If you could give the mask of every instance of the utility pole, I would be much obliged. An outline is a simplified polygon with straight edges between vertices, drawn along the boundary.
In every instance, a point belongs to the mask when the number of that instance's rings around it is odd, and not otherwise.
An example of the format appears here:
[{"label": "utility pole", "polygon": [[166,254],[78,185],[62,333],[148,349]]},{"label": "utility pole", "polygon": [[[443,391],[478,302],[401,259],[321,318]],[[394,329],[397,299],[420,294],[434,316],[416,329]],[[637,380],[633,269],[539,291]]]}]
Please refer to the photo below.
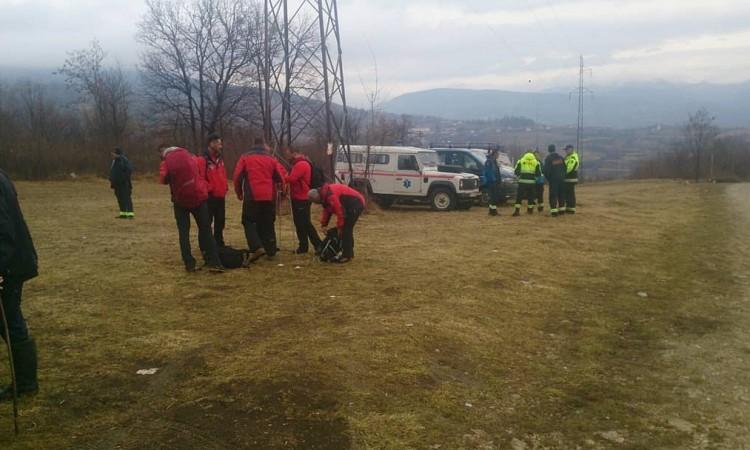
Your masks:
[{"label": "utility pole", "polygon": [[291,145],[313,126],[323,126],[330,157],[331,169],[335,168],[336,151],[341,148],[348,157],[349,149],[346,96],[337,4],[337,0],[264,0],[264,56],[262,100],[264,107],[264,137],[276,148]]},{"label": "utility pole", "polygon": [[576,149],[580,157],[582,154],[583,135],[584,125],[584,96],[587,92],[591,95],[592,91],[585,87],[584,76],[585,68],[583,55],[580,56],[579,71],[579,80],[577,89],[570,93],[576,92],[578,96],[578,115],[577,126]]}]

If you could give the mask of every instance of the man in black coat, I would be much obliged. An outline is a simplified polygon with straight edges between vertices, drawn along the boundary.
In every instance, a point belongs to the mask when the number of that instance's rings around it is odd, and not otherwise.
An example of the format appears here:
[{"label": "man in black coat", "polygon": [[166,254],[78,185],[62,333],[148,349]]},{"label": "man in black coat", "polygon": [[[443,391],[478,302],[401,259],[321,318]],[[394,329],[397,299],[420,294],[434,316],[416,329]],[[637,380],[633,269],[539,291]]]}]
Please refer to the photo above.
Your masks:
[{"label": "man in black coat", "polygon": [[562,156],[557,153],[555,145],[552,144],[547,147],[549,153],[545,160],[543,165],[544,175],[548,182],[549,186],[549,196],[550,212],[551,216],[556,217],[559,215],[559,207],[565,205],[564,198],[565,162]]},{"label": "man in black coat", "polygon": [[112,153],[112,161],[109,179],[111,184],[111,188],[115,190],[120,212],[116,218],[123,219],[134,219],[135,215],[133,211],[132,196],[132,184],[131,180],[132,170],[132,165],[125,155],[122,149],[118,147]]},{"label": "man in black coat", "polygon": [[[35,341],[30,335],[21,310],[21,302],[23,283],[38,275],[37,255],[27,226],[20,209],[15,188],[5,172],[0,169],[0,283],[2,303],[9,330],[9,336],[5,336],[5,328],[0,325],[0,333],[3,339],[10,339],[16,376],[17,389],[18,395],[34,394],[38,391],[37,376],[37,355]],[[0,401],[13,399],[13,389],[11,384],[0,389]]]}]

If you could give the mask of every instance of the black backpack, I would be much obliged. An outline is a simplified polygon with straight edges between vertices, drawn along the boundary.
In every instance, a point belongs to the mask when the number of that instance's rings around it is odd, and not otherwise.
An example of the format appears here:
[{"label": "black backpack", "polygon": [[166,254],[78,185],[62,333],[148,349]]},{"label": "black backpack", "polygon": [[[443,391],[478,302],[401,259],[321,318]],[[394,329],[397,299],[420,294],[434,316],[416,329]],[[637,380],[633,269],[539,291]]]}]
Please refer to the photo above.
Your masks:
[{"label": "black backpack", "polygon": [[320,249],[319,259],[325,262],[329,262],[336,258],[341,251],[341,241],[338,234],[338,229],[334,228],[328,231],[325,238],[322,243]]},{"label": "black backpack", "polygon": [[218,248],[219,259],[223,267],[228,269],[245,268],[249,266],[250,262],[250,252],[247,250],[240,250],[227,246]]},{"label": "black backpack", "polygon": [[311,176],[310,189],[319,189],[328,181],[325,172],[319,167],[314,164],[308,159],[306,159],[306,163],[310,164],[311,170]]}]

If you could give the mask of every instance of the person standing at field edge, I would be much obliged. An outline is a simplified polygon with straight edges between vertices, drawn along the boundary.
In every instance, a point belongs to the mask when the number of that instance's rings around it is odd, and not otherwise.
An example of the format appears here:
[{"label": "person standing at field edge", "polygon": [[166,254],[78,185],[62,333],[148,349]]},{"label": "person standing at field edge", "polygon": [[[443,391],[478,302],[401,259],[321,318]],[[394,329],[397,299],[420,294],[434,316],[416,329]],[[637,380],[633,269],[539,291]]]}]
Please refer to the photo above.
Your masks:
[{"label": "person standing at field edge", "polygon": [[560,206],[564,205],[564,199],[563,195],[564,187],[563,185],[566,173],[565,162],[562,156],[557,153],[555,144],[548,145],[548,155],[545,160],[543,166],[543,172],[549,186],[549,199],[550,215],[553,217],[558,217]]},{"label": "person standing at field edge", "polygon": [[565,148],[566,155],[564,160],[565,162],[566,171],[564,183],[564,193],[565,203],[561,211],[567,214],[576,214],[576,186],[578,182],[578,175],[580,164],[579,155],[572,145],[567,145]]},{"label": "person standing at field edge", "polygon": [[223,156],[223,141],[221,136],[216,133],[211,133],[207,139],[207,149],[198,159],[199,170],[202,177],[206,180],[208,193],[208,198],[207,202],[209,218],[209,223],[213,228],[213,235],[218,247],[225,247],[223,232],[225,227],[226,209],[226,205],[225,198],[228,191],[228,183]]},{"label": "person standing at field edge", "polygon": [[109,177],[111,188],[113,189],[116,196],[119,208],[119,215],[115,218],[122,219],[134,219],[135,215],[133,210],[132,195],[132,183],[131,178],[133,169],[132,165],[120,147],[116,147],[111,154],[112,160]]},{"label": "person standing at field edge", "polygon": [[540,165],[541,174],[536,178],[536,193],[536,203],[539,213],[543,212],[544,208],[544,187],[545,183],[544,168],[539,151],[535,149],[534,155]]},{"label": "person standing at field edge", "polygon": [[285,181],[289,184],[290,192],[290,198],[292,206],[293,219],[298,239],[298,246],[294,253],[299,254],[304,254],[308,252],[309,248],[308,242],[312,244],[315,251],[317,252],[321,244],[321,240],[316,230],[311,221],[311,203],[308,198],[308,194],[312,186],[313,165],[311,161],[303,155],[294,149],[286,148],[284,151],[284,156],[290,163],[292,167]]},{"label": "person standing at field edge", "polygon": [[198,164],[194,155],[184,148],[161,146],[160,183],[169,185],[173,204],[174,214],[179,234],[179,241],[182,259],[187,271],[193,273],[196,269],[196,261],[191,252],[190,237],[190,214],[194,217],[198,228],[199,244],[205,263],[209,270],[213,272],[223,272],[223,268],[220,262],[216,243],[211,233],[207,203],[208,195],[206,182],[199,172]]},{"label": "person standing at field edge", "polygon": [[491,149],[488,153],[484,168],[484,181],[488,196],[488,201],[489,209],[488,214],[491,216],[498,216],[498,206],[500,194],[501,173],[497,161],[498,149]]},{"label": "person standing at field edge", "polygon": [[541,174],[540,164],[533,152],[529,149],[517,162],[515,168],[515,173],[518,177],[518,188],[517,197],[515,205],[514,217],[519,216],[523,200],[527,200],[527,214],[533,214],[536,196],[536,180]]},{"label": "person standing at field edge", "polygon": [[276,210],[275,199],[277,190],[276,186],[284,183],[287,177],[286,171],[276,159],[269,154],[269,150],[260,139],[256,139],[253,148],[242,156],[235,167],[233,178],[234,189],[238,199],[243,202],[242,224],[245,230],[249,248],[253,253],[253,260],[260,256],[261,248],[255,248],[257,244],[253,234],[256,233],[268,259],[272,259],[277,252],[275,225],[275,214]]},{"label": "person standing at field edge", "polygon": [[[0,324],[0,333],[4,340],[10,340],[12,352],[11,356],[15,370],[17,395],[33,395],[38,392],[37,373],[37,351],[35,341],[29,333],[21,308],[23,284],[38,275],[38,260],[31,236],[19,205],[15,188],[5,172],[0,169],[0,292],[3,308],[8,327],[9,335],[5,335],[5,327]],[[11,383],[0,390],[0,401],[13,400],[13,387]]]},{"label": "person standing at field edge", "polygon": [[366,206],[364,197],[357,191],[343,184],[334,184],[326,183],[319,189],[312,189],[309,193],[309,199],[314,203],[321,204],[323,208],[321,223],[323,233],[327,235],[327,228],[332,215],[336,215],[338,234],[342,242],[342,254],[331,261],[345,264],[354,258],[354,240],[353,229]]}]

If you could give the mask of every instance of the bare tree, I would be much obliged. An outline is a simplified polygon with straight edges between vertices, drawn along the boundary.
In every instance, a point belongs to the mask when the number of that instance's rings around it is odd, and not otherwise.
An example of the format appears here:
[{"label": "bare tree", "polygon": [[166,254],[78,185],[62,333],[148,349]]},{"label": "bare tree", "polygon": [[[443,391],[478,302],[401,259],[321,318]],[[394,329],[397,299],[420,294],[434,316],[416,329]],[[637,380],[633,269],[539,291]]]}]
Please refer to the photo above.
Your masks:
[{"label": "bare tree", "polygon": [[714,140],[719,134],[719,129],[713,124],[715,117],[711,116],[705,108],[701,108],[696,112],[689,115],[689,120],[685,127],[684,134],[688,150],[693,153],[695,160],[695,182],[699,181],[701,173],[701,159],[703,155],[711,146]]},{"label": "bare tree", "polygon": [[137,39],[145,48],[141,66],[149,98],[158,113],[179,117],[190,132],[193,146],[197,151],[208,133],[219,130],[233,120],[241,117],[244,104],[251,100],[259,48],[257,41],[260,9],[256,2],[245,0],[197,0],[187,3],[176,0],[147,0],[147,12],[140,24]]},{"label": "bare tree", "polygon": [[109,145],[116,145],[122,142],[129,120],[130,101],[132,94],[132,89],[120,66],[110,67],[104,67],[104,61],[107,56],[98,41],[94,40],[89,48],[70,52],[65,62],[58,72],[66,77],[66,83],[80,94],[81,99],[88,108],[88,117],[96,134]]}]

